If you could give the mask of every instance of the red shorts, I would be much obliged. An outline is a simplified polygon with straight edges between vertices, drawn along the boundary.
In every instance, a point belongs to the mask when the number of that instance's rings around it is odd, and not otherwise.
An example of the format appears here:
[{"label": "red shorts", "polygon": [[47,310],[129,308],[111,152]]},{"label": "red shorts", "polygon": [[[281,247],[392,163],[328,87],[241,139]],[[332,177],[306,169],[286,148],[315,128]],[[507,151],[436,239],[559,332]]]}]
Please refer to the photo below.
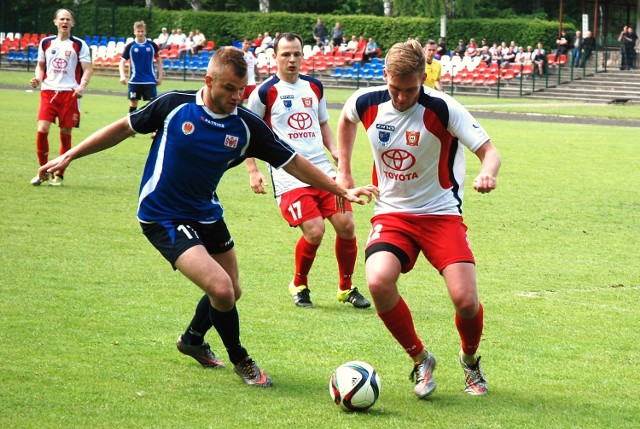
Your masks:
[{"label": "red shorts", "polygon": [[[329,192],[311,187],[302,187],[286,192],[278,198],[279,207],[284,218],[292,227],[296,227],[308,220],[320,216],[324,219],[341,212],[336,205],[335,196]],[[346,211],[351,211],[352,209],[349,202],[345,202]]]},{"label": "red shorts", "polygon": [[374,216],[371,221],[372,227],[368,240],[366,250],[367,257],[378,251],[389,251],[395,254],[401,262],[403,273],[409,272],[414,266],[420,251],[424,254],[428,261],[440,272],[453,263],[464,262],[475,263],[472,251],[470,247],[467,235],[467,228],[461,216],[451,215],[415,215],[395,213]]},{"label": "red shorts", "polygon": [[242,100],[247,100],[253,91],[256,89],[257,85],[246,85],[242,96]]},{"label": "red shorts", "polygon": [[38,116],[38,120],[43,120],[54,123],[57,117],[59,128],[69,128],[78,127],[80,118],[79,100],[73,96],[74,91],[64,91],[42,90],[40,106]]}]

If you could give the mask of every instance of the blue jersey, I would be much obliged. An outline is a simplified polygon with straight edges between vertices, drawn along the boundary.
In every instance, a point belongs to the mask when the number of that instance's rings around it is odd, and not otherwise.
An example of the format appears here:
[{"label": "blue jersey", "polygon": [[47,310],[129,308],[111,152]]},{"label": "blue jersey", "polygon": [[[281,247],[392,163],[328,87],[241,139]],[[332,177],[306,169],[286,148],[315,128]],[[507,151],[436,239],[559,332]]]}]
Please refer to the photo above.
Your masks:
[{"label": "blue jersey", "polygon": [[218,183],[226,170],[239,164],[248,157],[254,157],[267,162],[277,168],[284,166],[295,156],[294,150],[276,136],[261,118],[241,106],[231,114],[215,114],[204,106],[202,89],[198,91],[173,91],[162,94],[139,110],[132,112],[129,116],[130,127],[137,133],[158,132],[153,140],[141,180],[138,205],[138,220],[147,223],[174,220],[193,220],[203,223],[212,223],[222,218],[223,210],[216,194]]},{"label": "blue jersey", "polygon": [[156,84],[156,78],[154,70],[154,62],[159,54],[158,46],[152,41],[147,39],[144,43],[139,43],[135,40],[126,45],[122,54],[122,58],[130,61],[130,75],[129,84]]}]

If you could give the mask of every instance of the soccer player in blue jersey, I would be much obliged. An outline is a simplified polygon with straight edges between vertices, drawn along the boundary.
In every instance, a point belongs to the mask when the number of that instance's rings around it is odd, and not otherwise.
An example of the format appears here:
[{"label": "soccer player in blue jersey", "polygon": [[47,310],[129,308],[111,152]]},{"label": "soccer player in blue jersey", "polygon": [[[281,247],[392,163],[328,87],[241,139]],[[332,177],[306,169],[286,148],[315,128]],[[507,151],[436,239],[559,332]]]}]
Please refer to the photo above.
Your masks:
[{"label": "soccer player in blue jersey", "polygon": [[[146,38],[147,33],[145,21],[136,21],[133,26],[135,38],[133,41],[125,46],[119,65],[120,82],[124,85],[128,83],[125,71],[126,62],[129,61],[130,74],[129,79],[127,96],[130,101],[129,112],[136,111],[138,104],[138,100],[151,101],[157,96],[157,85],[161,85],[163,72],[162,60],[159,56],[159,49],[155,42]],[[156,70],[154,73],[154,64],[155,63]]]},{"label": "soccer player in blue jersey", "polygon": [[136,133],[155,133],[141,180],[137,215],[144,233],[149,240],[170,263],[206,293],[196,306],[195,314],[187,329],[176,341],[179,352],[192,357],[205,367],[216,368],[224,366],[203,339],[212,326],[220,337],[235,371],[246,384],[263,387],[272,386],[271,378],[255,363],[239,340],[239,316],[235,305],[241,294],[238,265],[233,241],[224,220],[222,207],[216,193],[217,185],[226,170],[241,163],[248,157],[255,157],[285,170],[304,181],[338,196],[337,202],[343,209],[346,201],[364,204],[359,196],[370,198],[378,192],[372,185],[351,189],[343,188],[280,140],[259,117],[239,105],[247,81],[247,64],[241,50],[227,46],[218,50],[209,62],[204,87],[196,91],[172,91],[161,95],[140,109],[94,133],[77,146],[40,168],[39,174],[51,173],[67,167],[72,160],[110,148]]}]

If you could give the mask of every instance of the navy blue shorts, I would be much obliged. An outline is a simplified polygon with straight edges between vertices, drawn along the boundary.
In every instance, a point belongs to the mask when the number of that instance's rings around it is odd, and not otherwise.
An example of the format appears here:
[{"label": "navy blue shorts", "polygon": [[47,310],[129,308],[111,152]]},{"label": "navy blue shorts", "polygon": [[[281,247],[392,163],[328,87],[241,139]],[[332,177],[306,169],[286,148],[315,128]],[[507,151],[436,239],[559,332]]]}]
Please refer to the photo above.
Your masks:
[{"label": "navy blue shorts", "polygon": [[204,224],[194,221],[168,221],[152,223],[140,223],[143,233],[151,243],[171,264],[174,269],[176,260],[187,250],[197,245],[203,245],[210,254],[220,254],[229,251],[234,247],[234,242],[223,218],[212,224]]},{"label": "navy blue shorts", "polygon": [[157,88],[156,84],[133,84],[129,83],[128,88],[128,100],[138,100],[149,101],[154,99],[157,95]]}]

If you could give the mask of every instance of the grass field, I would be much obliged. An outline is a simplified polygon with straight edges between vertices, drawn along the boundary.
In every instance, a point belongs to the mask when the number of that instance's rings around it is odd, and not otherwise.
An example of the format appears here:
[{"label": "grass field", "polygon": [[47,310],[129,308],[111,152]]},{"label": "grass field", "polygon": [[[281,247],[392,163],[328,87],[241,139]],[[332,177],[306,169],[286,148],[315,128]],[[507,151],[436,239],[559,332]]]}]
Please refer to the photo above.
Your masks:
[{"label": "grass field", "polygon": [[[32,187],[28,183],[37,170],[34,145],[38,92],[0,88],[0,112],[4,122],[1,154],[4,164],[0,211],[0,428],[456,428],[636,428],[640,417],[638,356],[640,284],[637,244],[640,238],[640,157],[637,128],[481,120],[504,159],[496,192],[486,195],[466,191],[465,216],[478,265],[478,281],[485,312],[485,331],[480,351],[491,392],[483,398],[463,394],[463,374],[456,359],[459,346],[452,308],[441,279],[423,258],[399,285],[412,310],[419,334],[438,359],[436,391],[429,401],[416,401],[408,376],[412,364],[372,310],[358,311],[335,301],[337,274],[332,250],[334,235],[328,232],[310,276],[315,310],[296,309],[285,289],[292,276],[292,252],[298,233],[282,221],[272,197],[252,195],[244,167],[229,171],[218,189],[238,251],[244,295],[239,303],[243,343],[274,380],[274,389],[262,390],[245,387],[231,369],[208,371],[175,350],[175,340],[188,323],[201,292],[166,263],[141,234],[135,216],[138,182],[150,140],[140,135],[110,150],[73,162],[62,188]],[[366,414],[346,414],[330,402],[328,380],[335,366],[352,359],[369,361],[379,372],[383,382],[379,402]],[[82,101],[82,127],[74,132],[74,142],[127,113],[123,86],[117,96],[89,94]],[[368,182],[371,159],[367,143],[359,136],[354,162],[357,182]],[[364,247],[372,206],[354,208],[359,241]],[[361,251],[354,280],[367,297]],[[1,71],[0,84],[13,84],[17,74]],[[227,360],[216,334],[208,338],[214,349]],[[107,79],[96,78],[91,87],[109,91]],[[469,176],[477,174],[477,159],[468,156]],[[50,133],[52,153],[58,150],[57,132]],[[587,115],[593,106],[572,108]],[[338,111],[331,111],[334,131]],[[179,86],[166,82],[164,90]]]}]

